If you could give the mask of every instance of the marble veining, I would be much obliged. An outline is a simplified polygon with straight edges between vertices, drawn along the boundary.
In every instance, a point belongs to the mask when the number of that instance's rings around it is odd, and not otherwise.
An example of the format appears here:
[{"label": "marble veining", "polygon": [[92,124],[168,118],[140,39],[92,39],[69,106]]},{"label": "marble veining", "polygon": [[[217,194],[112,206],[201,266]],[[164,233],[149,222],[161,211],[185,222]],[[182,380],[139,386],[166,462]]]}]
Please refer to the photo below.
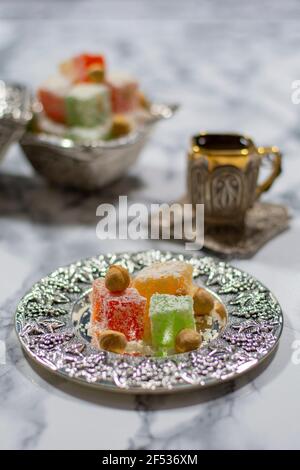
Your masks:
[{"label": "marble veining", "polygon": [[[299,412],[299,367],[292,360],[294,340],[300,340],[299,241],[300,231],[299,164],[300,107],[291,103],[291,82],[299,78],[298,50],[300,45],[299,24],[299,6],[295,0],[268,2],[264,12],[257,0],[246,6],[233,0],[221,6],[219,2],[202,2],[201,8],[195,7],[193,15],[175,2],[134,2],[126,9],[125,2],[105,2],[105,13],[102,17],[99,4],[77,0],[70,13],[66,0],[54,9],[53,2],[43,0],[38,10],[34,1],[26,2],[26,9],[17,1],[11,0],[0,5],[0,77],[21,81],[33,87],[49,74],[59,60],[80,50],[103,50],[108,56],[111,67],[128,70],[137,75],[151,96],[182,103],[182,109],[174,119],[158,126],[138,163],[125,178],[99,193],[88,195],[72,191],[55,190],[37,178],[17,146],[12,147],[0,167],[0,339],[6,346],[6,364],[0,363],[0,448],[13,449],[73,448],[130,449],[202,449],[231,448],[244,449],[299,448],[300,417]],[[96,237],[96,207],[102,202],[115,202],[120,194],[128,194],[130,201],[160,202],[178,199],[185,191],[185,157],[189,136],[202,129],[246,132],[260,145],[277,144],[284,152],[284,172],[264,199],[287,204],[293,213],[290,229],[269,243],[251,260],[235,260],[234,264],[254,275],[274,292],[283,308],[285,324],[279,348],[267,367],[225,387],[165,397],[139,397],[102,393],[73,385],[42,371],[24,357],[13,329],[14,310],[21,296],[40,278],[61,265],[102,252],[135,250],[138,242],[119,240],[99,241]],[[154,245],[161,249],[183,250],[183,245],[159,241]],[[153,248],[152,241],[139,241],[138,250]],[[114,6],[108,3],[118,4],[117,20],[113,21]],[[199,3],[188,0],[189,7]]]}]

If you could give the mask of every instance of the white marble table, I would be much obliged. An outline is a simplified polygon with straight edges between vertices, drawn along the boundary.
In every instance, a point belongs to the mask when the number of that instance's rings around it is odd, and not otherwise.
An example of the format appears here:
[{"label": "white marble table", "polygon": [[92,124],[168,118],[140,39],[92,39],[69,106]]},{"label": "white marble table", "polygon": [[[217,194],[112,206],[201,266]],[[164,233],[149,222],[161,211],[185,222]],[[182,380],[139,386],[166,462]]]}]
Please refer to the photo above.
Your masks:
[{"label": "white marble table", "polygon": [[[173,120],[160,125],[136,166],[126,178],[103,192],[89,196],[70,191],[63,192],[48,187],[34,175],[18,147],[13,146],[0,168],[0,343],[7,350],[0,363],[0,448],[13,449],[71,448],[100,449],[132,448],[161,449],[250,449],[299,448],[300,420],[300,366],[292,361],[294,340],[300,340],[300,191],[300,107],[291,103],[291,82],[299,78],[300,12],[296,2],[269,2],[263,10],[259,1],[243,6],[231,0],[218,9],[216,2],[167,2],[105,2],[102,12],[96,2],[74,1],[69,13],[70,2],[36,2],[32,0],[25,3],[14,1],[0,2],[0,77],[21,80],[33,87],[50,73],[58,60],[81,50],[104,50],[113,68],[127,69],[139,77],[144,87],[152,96],[182,102],[182,110]],[[268,367],[251,377],[222,389],[156,398],[112,395],[74,386],[37,369],[23,357],[13,329],[14,311],[19,299],[35,281],[60,265],[101,252],[142,249],[154,246],[182,250],[182,246],[163,242],[99,241],[96,237],[96,207],[102,201],[115,201],[119,194],[128,194],[131,201],[170,201],[183,195],[185,183],[185,153],[189,136],[200,129],[246,132],[260,144],[277,144],[284,152],[284,172],[266,199],[286,203],[294,214],[290,229],[264,247],[253,259],[233,262],[257,277],[275,293],[284,309],[285,325],[279,349]]]}]

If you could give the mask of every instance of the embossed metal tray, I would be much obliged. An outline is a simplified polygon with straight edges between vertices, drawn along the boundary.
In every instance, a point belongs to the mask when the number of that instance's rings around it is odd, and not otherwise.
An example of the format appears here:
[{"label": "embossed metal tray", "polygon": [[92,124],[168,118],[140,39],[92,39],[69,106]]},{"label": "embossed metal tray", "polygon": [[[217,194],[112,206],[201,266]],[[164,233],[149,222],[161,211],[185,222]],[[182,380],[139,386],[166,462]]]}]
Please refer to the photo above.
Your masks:
[{"label": "embossed metal tray", "polygon": [[[35,284],[19,303],[15,318],[16,331],[22,346],[30,357],[48,370],[65,378],[105,390],[135,393],[167,393],[196,388],[202,388],[236,378],[258,365],[273,352],[278,343],[283,324],[282,312],[279,304],[271,292],[252,276],[226,263],[210,257],[202,257],[151,250],[135,253],[109,254],[83,260],[55,271]],[[82,330],[89,319],[89,292],[93,279],[105,275],[108,265],[121,262],[132,274],[156,261],[164,261],[172,259],[185,260],[193,265],[194,282],[207,287],[216,294],[226,307],[228,315],[228,322],[217,338],[195,351],[163,358],[122,355],[97,350],[93,348]],[[78,311],[84,320],[78,326]]]}]

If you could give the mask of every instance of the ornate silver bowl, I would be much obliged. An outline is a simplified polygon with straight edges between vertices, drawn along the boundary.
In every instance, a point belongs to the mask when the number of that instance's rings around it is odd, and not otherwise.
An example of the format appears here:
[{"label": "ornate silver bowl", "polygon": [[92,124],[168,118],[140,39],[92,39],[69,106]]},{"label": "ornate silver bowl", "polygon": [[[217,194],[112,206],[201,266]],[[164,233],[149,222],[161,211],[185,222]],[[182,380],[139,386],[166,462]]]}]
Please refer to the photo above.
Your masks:
[{"label": "ornate silver bowl", "polygon": [[103,141],[79,143],[72,140],[44,133],[33,133],[27,130],[27,125],[36,111],[40,109],[39,103],[34,102],[29,91],[25,86],[0,80],[0,160],[4,156],[9,145],[13,142],[19,141],[26,156],[33,167],[39,174],[50,182],[56,185],[77,188],[83,190],[97,190],[122,176],[137,159],[156,123],[172,117],[178,108],[178,104],[152,104],[149,111],[149,115],[143,125],[138,126],[136,130],[125,137],[109,141]]},{"label": "ornate silver bowl", "polygon": [[[18,306],[15,319],[16,332],[24,350],[35,362],[52,372],[70,380],[105,390],[135,393],[167,393],[196,388],[200,389],[234,379],[257,366],[273,352],[278,344],[283,324],[283,318],[280,306],[271,292],[255,278],[228,264],[209,257],[201,257],[151,250],[146,252],[103,255],[77,262],[71,265],[57,270],[34,285],[21,301]],[[86,337],[85,330],[89,321],[89,291],[94,278],[104,276],[109,264],[121,263],[129,269],[132,274],[156,261],[164,262],[171,259],[180,259],[192,264],[194,281],[209,288],[225,305],[228,317],[227,323],[218,336],[198,349],[189,353],[177,354],[164,358],[120,355],[95,349]]]},{"label": "ornate silver bowl", "polygon": [[81,143],[47,134],[26,132],[20,142],[22,149],[35,170],[51,183],[62,186],[77,188],[83,190],[96,190],[119,178],[134,164],[146,143],[155,124],[161,120],[171,118],[177,110],[178,105],[163,105],[153,104],[150,109],[150,118],[134,132],[124,137],[110,141],[105,141]]},{"label": "ornate silver bowl", "polygon": [[0,160],[2,160],[10,144],[19,140],[25,131],[27,123],[28,123],[32,116],[31,109],[31,98],[29,93],[25,86],[15,83],[8,84],[1,80],[0,81]]}]

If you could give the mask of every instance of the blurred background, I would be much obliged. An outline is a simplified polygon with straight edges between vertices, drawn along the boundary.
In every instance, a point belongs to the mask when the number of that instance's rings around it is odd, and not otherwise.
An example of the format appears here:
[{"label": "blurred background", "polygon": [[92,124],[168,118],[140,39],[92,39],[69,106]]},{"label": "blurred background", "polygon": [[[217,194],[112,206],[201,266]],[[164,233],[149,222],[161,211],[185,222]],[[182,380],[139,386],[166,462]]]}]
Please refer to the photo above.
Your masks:
[{"label": "blurred background", "polygon": [[[247,133],[259,144],[274,144],[283,147],[291,160],[299,134],[298,128],[299,108],[291,103],[291,82],[297,78],[299,67],[296,57],[300,41],[300,33],[296,19],[300,17],[300,7],[296,1],[263,1],[264,7],[258,7],[259,2],[225,2],[188,0],[184,2],[167,0],[95,1],[66,0],[58,1],[1,1],[0,10],[1,23],[0,36],[0,77],[22,81],[33,90],[46,78],[54,72],[59,62],[81,51],[102,52],[107,56],[109,68],[128,71],[139,79],[143,90],[154,99],[181,103],[182,109],[175,119],[158,127],[151,143],[132,173],[140,175],[143,168],[143,181],[150,185],[150,178],[157,167],[173,174],[185,169],[185,154],[190,135],[201,130],[223,130]],[[29,174],[30,170],[13,148],[1,170],[16,172],[15,162],[18,158],[18,172]],[[162,198],[173,198],[173,185],[161,187]],[[176,185],[178,197],[184,189],[184,178],[179,178]],[[291,162],[288,171],[293,174]]]}]

